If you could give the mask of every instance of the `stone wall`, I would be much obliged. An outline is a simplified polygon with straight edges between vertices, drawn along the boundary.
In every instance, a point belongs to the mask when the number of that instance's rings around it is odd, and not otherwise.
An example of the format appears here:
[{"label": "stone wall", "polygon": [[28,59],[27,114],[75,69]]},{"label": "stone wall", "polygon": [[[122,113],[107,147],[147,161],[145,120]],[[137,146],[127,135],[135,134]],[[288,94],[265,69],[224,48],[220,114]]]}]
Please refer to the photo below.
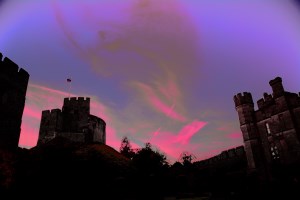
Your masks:
[{"label": "stone wall", "polygon": [[249,169],[257,169],[263,166],[266,168],[274,164],[289,165],[296,162],[300,159],[300,94],[293,93],[285,91],[280,77],[279,76],[269,82],[272,89],[273,94],[264,93],[263,98],[257,101],[258,110],[254,110],[254,106],[251,94],[246,92],[243,95],[239,94],[234,97],[235,106],[238,113],[241,128],[245,145],[245,149],[247,157]]},{"label": "stone wall", "polygon": [[23,69],[18,67],[18,65],[6,57],[3,60],[3,56],[0,52],[0,147],[11,148],[17,148],[19,140],[21,129],[21,125],[23,112],[25,104],[25,99],[29,78],[29,74]]},{"label": "stone wall", "polygon": [[38,145],[45,143],[57,136],[64,137],[76,142],[83,142],[87,143],[98,142],[105,144],[106,140],[106,134],[105,130],[106,126],[105,121],[100,118],[90,114],[90,98],[77,97],[73,97],[69,98],[65,98],[62,110],[58,109],[46,110],[42,112],[42,117],[40,127],[39,137],[38,141]]}]

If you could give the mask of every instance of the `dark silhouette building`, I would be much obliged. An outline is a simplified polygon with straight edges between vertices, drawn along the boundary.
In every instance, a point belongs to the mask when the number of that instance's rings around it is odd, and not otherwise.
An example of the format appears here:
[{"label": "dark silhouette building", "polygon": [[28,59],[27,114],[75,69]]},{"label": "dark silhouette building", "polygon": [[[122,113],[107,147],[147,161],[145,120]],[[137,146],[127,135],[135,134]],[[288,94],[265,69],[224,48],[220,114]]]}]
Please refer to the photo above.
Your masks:
[{"label": "dark silhouette building", "polygon": [[105,121],[100,118],[90,114],[90,98],[78,97],[79,98],[73,97],[69,98],[65,98],[62,110],[56,109],[42,111],[42,115],[39,134],[38,145],[45,143],[50,140],[58,136],[64,137],[76,142],[82,142],[86,143],[99,142],[105,144],[106,140],[106,133],[105,131],[106,125]]},{"label": "dark silhouette building", "polygon": [[282,78],[278,77],[268,83],[272,86],[273,95],[264,93],[264,98],[257,101],[258,109],[254,110],[254,105],[251,93],[245,92],[242,94],[240,93],[234,96],[235,107],[239,117],[241,131],[242,131],[249,170],[258,170],[274,164],[278,164],[286,166],[299,161],[300,153],[300,92],[299,94],[287,92],[283,89]]},{"label": "dark silhouette building", "polygon": [[23,69],[18,67],[18,65],[6,57],[3,60],[3,56],[0,52],[0,147],[5,148],[17,148],[18,146],[21,129],[21,125],[23,112],[25,104],[25,99],[29,78],[29,74]]}]

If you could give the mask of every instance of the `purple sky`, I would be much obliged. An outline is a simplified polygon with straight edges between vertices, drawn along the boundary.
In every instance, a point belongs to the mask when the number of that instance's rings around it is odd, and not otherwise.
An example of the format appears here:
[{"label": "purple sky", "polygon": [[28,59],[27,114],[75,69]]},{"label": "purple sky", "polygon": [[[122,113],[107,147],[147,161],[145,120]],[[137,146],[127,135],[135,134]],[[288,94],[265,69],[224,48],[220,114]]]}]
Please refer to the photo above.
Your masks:
[{"label": "purple sky", "polygon": [[31,76],[28,89],[20,142],[20,146],[28,147],[35,146],[37,140],[41,111],[46,109],[61,108],[64,99],[68,94],[66,78],[72,77],[72,94],[78,96],[90,96],[92,100],[92,113],[104,119],[107,123],[107,144],[118,150],[122,136],[128,136],[136,148],[148,141],[167,155],[170,161],[176,161],[182,151],[190,151],[200,160],[219,153],[223,150],[243,144],[237,114],[234,107],[233,96],[237,93],[247,91],[252,93],[255,103],[265,92],[272,93],[268,81],[278,76],[282,77],[286,90],[296,92],[300,91],[300,9],[290,1],[241,1],[225,0],[219,3],[206,0],[122,0],[81,1],[35,0],[10,0],[0,4],[0,51],[29,72]]}]

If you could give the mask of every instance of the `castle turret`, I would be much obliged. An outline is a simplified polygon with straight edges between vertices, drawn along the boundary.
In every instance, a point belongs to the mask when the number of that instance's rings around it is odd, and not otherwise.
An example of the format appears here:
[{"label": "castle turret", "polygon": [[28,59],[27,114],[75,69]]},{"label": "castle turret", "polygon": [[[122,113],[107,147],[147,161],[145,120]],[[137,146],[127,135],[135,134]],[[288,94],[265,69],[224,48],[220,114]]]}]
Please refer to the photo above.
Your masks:
[{"label": "castle turret", "polygon": [[80,97],[76,98],[77,97],[72,97],[70,98],[65,98],[63,108],[62,107],[64,122],[63,127],[63,131],[66,132],[81,132],[83,128],[87,126],[88,124],[88,120],[90,113],[90,98],[88,98],[84,99],[84,97]]},{"label": "castle turret", "polygon": [[39,133],[38,144],[39,145],[48,141],[54,138],[54,136],[55,138],[57,133],[61,132],[62,128],[62,122],[63,124],[62,118],[62,114],[60,109],[53,109],[50,111],[51,110],[46,110],[42,111],[42,115],[41,120]]},{"label": "castle turret", "polygon": [[284,95],[284,88],[282,83],[282,79],[280,77],[276,77],[276,78],[270,81],[269,82],[269,83],[272,88],[273,93],[273,97],[276,98],[280,96]]},{"label": "castle turret", "polygon": [[254,105],[251,93],[245,92],[244,91],[243,95],[240,93],[234,96],[234,99],[236,110],[238,113],[240,123],[240,127],[243,135],[243,139],[244,141],[248,164],[249,169],[255,169],[260,166],[261,162],[261,154],[259,137],[257,128],[256,123],[254,107]]},{"label": "castle turret", "polygon": [[90,98],[78,97],[72,97],[70,98],[64,98],[64,102],[62,110],[58,109],[48,110],[42,112],[42,118],[40,126],[39,140],[38,145],[45,143],[54,138],[58,136],[63,137],[75,142],[81,142],[90,143],[97,142],[105,144],[106,138],[106,133],[105,131],[106,125],[105,121],[100,118],[90,114]]},{"label": "castle turret", "polygon": [[18,67],[18,65],[6,57],[2,60],[3,56],[4,55],[0,54],[0,147],[17,148],[19,140],[21,129],[21,125],[23,112],[25,104],[25,99],[29,78],[29,74],[23,69]]}]

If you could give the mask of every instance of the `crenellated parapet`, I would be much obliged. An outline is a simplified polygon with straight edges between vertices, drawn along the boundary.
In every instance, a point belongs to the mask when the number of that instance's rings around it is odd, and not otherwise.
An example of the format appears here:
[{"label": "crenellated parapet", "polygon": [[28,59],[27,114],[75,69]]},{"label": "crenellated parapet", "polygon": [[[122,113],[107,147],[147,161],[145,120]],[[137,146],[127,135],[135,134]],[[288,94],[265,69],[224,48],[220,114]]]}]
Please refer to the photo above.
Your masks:
[{"label": "crenellated parapet", "polygon": [[73,97],[69,98],[64,98],[64,102],[62,110],[59,109],[45,110],[42,113],[42,117],[40,126],[39,139],[38,145],[45,143],[51,139],[57,136],[64,137],[69,139],[75,142],[83,142],[87,143],[98,142],[105,144],[106,140],[106,124],[104,120],[100,118],[90,114],[90,98],[78,97]]},{"label": "crenellated parapet", "polygon": [[27,71],[26,72],[23,68],[19,68],[19,66],[8,58],[6,56],[2,61],[3,56],[4,55],[0,54],[0,76],[11,84],[16,86],[24,92],[26,92],[29,79],[29,75]]},{"label": "crenellated parapet", "polygon": [[61,113],[61,109],[53,109],[49,110],[44,110],[42,111],[42,115],[50,115],[56,113],[54,114],[59,113]]},{"label": "crenellated parapet", "polygon": [[[282,82],[282,78],[277,77],[268,82],[272,89],[272,94],[264,93],[262,98],[257,101],[258,109],[254,110],[253,104],[248,93],[240,94],[234,96],[235,107],[238,114],[239,120],[244,142],[245,150],[247,157],[248,167],[249,171],[258,170],[263,170],[268,168],[268,166],[276,162],[279,162],[283,164],[289,164],[300,158],[300,141],[300,93],[293,93],[285,91]],[[280,149],[279,157],[274,150],[275,147]]]},{"label": "crenellated parapet", "polygon": [[89,113],[90,113],[90,99],[89,97],[83,98],[85,97],[73,97],[69,98],[64,98],[63,110],[73,110],[75,109],[85,111]]},{"label": "crenellated parapet", "polygon": [[88,104],[88,106],[90,102],[90,98],[88,97],[84,98],[86,97],[72,97],[68,98],[64,98],[64,105],[68,105],[81,104]]},{"label": "crenellated parapet", "polygon": [[269,105],[274,103],[274,99],[272,95],[267,93],[264,93],[263,95],[264,97],[258,100],[257,103],[259,109],[261,109],[265,107],[269,106]]},{"label": "crenellated parapet", "polygon": [[239,107],[239,106],[247,104],[254,105],[253,100],[251,93],[247,92],[242,93],[244,94],[240,93],[238,93],[238,94],[234,96],[235,107]]}]

